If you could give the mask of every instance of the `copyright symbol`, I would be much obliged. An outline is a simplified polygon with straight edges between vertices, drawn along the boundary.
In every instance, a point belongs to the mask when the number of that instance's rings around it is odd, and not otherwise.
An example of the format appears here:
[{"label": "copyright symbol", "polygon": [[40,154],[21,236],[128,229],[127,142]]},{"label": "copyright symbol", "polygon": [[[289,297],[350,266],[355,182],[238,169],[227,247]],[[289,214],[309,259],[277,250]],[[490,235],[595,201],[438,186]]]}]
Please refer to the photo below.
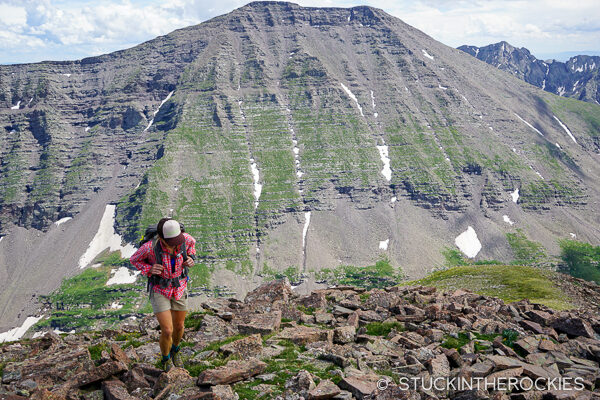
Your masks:
[{"label": "copyright symbol", "polygon": [[389,386],[390,381],[387,379],[381,379],[377,381],[377,388],[381,391],[385,391]]}]

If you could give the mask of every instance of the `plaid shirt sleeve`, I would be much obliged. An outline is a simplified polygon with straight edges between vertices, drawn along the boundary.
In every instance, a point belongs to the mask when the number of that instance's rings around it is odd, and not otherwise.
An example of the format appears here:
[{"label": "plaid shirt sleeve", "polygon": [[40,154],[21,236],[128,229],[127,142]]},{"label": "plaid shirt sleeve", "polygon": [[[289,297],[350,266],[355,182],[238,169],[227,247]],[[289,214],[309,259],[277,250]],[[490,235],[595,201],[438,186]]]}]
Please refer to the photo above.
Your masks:
[{"label": "plaid shirt sleeve", "polygon": [[152,250],[152,241],[149,241],[140,247],[130,258],[131,264],[145,276],[148,277],[150,276],[150,270],[152,266],[151,262],[153,261],[154,257],[154,253]]},{"label": "plaid shirt sleeve", "polygon": [[190,235],[184,232],[184,236],[186,241],[186,248],[188,255],[194,255],[196,254],[196,250],[195,246],[196,240]]}]

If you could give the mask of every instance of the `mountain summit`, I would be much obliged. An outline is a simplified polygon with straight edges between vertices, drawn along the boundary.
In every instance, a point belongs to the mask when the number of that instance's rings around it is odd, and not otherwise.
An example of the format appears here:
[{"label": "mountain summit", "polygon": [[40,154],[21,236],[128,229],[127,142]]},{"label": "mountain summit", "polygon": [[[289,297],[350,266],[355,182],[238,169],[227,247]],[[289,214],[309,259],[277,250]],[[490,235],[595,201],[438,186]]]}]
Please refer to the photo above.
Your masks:
[{"label": "mountain summit", "polygon": [[467,258],[513,260],[516,253],[506,233],[540,242],[549,253],[558,253],[557,239],[573,236],[592,242],[600,241],[598,212],[600,168],[600,106],[554,96],[437,41],[380,10],[368,7],[340,8],[305,8],[292,3],[256,2],[206,22],[173,32],[127,50],[76,61],[0,66],[0,208],[1,321],[10,326],[33,310],[36,295],[58,287],[62,278],[90,264],[102,249],[118,250],[126,241],[135,244],[147,225],[170,213],[196,238],[200,260],[194,285],[223,285],[240,296],[259,283],[264,272],[287,269],[306,274],[343,265],[369,266],[383,257],[412,278],[444,263],[444,250],[461,250]]}]

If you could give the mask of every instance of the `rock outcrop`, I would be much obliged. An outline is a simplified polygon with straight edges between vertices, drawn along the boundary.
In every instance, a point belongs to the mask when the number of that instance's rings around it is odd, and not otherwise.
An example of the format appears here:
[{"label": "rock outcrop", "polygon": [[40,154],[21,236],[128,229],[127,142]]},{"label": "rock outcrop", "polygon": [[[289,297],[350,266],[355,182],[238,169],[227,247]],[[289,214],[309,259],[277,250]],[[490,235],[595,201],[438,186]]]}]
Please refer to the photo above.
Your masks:
[{"label": "rock outcrop", "polygon": [[[153,327],[154,316],[149,316],[136,325],[123,325],[119,331],[97,332],[59,336],[51,332],[38,339],[3,345],[0,349],[2,372],[1,398],[62,399],[234,399],[243,398],[300,399],[508,399],[588,399],[600,397],[600,316],[596,309],[558,311],[524,301],[508,304],[498,299],[460,290],[443,293],[429,287],[395,287],[365,291],[351,287],[331,288],[317,291],[306,297],[289,293],[286,280],[268,284],[249,294],[246,302],[224,299],[212,302],[195,315],[207,318],[198,330],[187,329],[182,350],[185,366],[164,373],[152,364],[158,359],[157,332]],[[272,314],[276,309],[282,328],[248,336],[215,337],[211,326],[224,325],[235,333],[237,320],[252,315]],[[261,300],[268,288],[271,297],[281,299],[267,312]],[[325,297],[308,315],[299,311],[308,300]],[[318,314],[331,314],[330,319],[315,321]],[[475,387],[461,386],[458,381],[474,382]],[[339,312],[345,305],[353,308],[348,312]],[[143,349],[154,345],[150,354]]]}]

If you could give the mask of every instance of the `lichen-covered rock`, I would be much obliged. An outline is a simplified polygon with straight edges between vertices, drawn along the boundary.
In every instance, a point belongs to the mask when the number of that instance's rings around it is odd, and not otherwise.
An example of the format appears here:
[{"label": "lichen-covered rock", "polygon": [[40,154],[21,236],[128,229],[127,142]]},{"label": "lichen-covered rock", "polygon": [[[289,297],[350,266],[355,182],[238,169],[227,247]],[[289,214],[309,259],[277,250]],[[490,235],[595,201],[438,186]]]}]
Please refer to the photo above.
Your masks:
[{"label": "lichen-covered rock", "polygon": [[252,358],[241,361],[236,360],[230,361],[224,366],[204,371],[200,374],[197,380],[197,386],[209,386],[231,384],[239,381],[244,380],[261,373],[266,369],[267,364],[259,360]]},{"label": "lichen-covered rock", "polygon": [[282,314],[280,310],[275,310],[271,312],[255,314],[255,313],[243,315],[234,320],[238,331],[243,334],[257,334],[266,335],[278,330],[281,324],[281,318]]},{"label": "lichen-covered rock", "polygon": [[260,355],[263,349],[261,335],[259,334],[255,334],[250,336],[240,339],[222,346],[221,346],[220,350],[224,355],[228,356],[232,355],[236,355],[243,359],[247,359],[252,357],[256,357]]},{"label": "lichen-covered rock", "polygon": [[340,393],[340,388],[331,381],[323,378],[315,388],[309,391],[308,396],[308,400],[325,400],[330,399],[336,396]]}]

